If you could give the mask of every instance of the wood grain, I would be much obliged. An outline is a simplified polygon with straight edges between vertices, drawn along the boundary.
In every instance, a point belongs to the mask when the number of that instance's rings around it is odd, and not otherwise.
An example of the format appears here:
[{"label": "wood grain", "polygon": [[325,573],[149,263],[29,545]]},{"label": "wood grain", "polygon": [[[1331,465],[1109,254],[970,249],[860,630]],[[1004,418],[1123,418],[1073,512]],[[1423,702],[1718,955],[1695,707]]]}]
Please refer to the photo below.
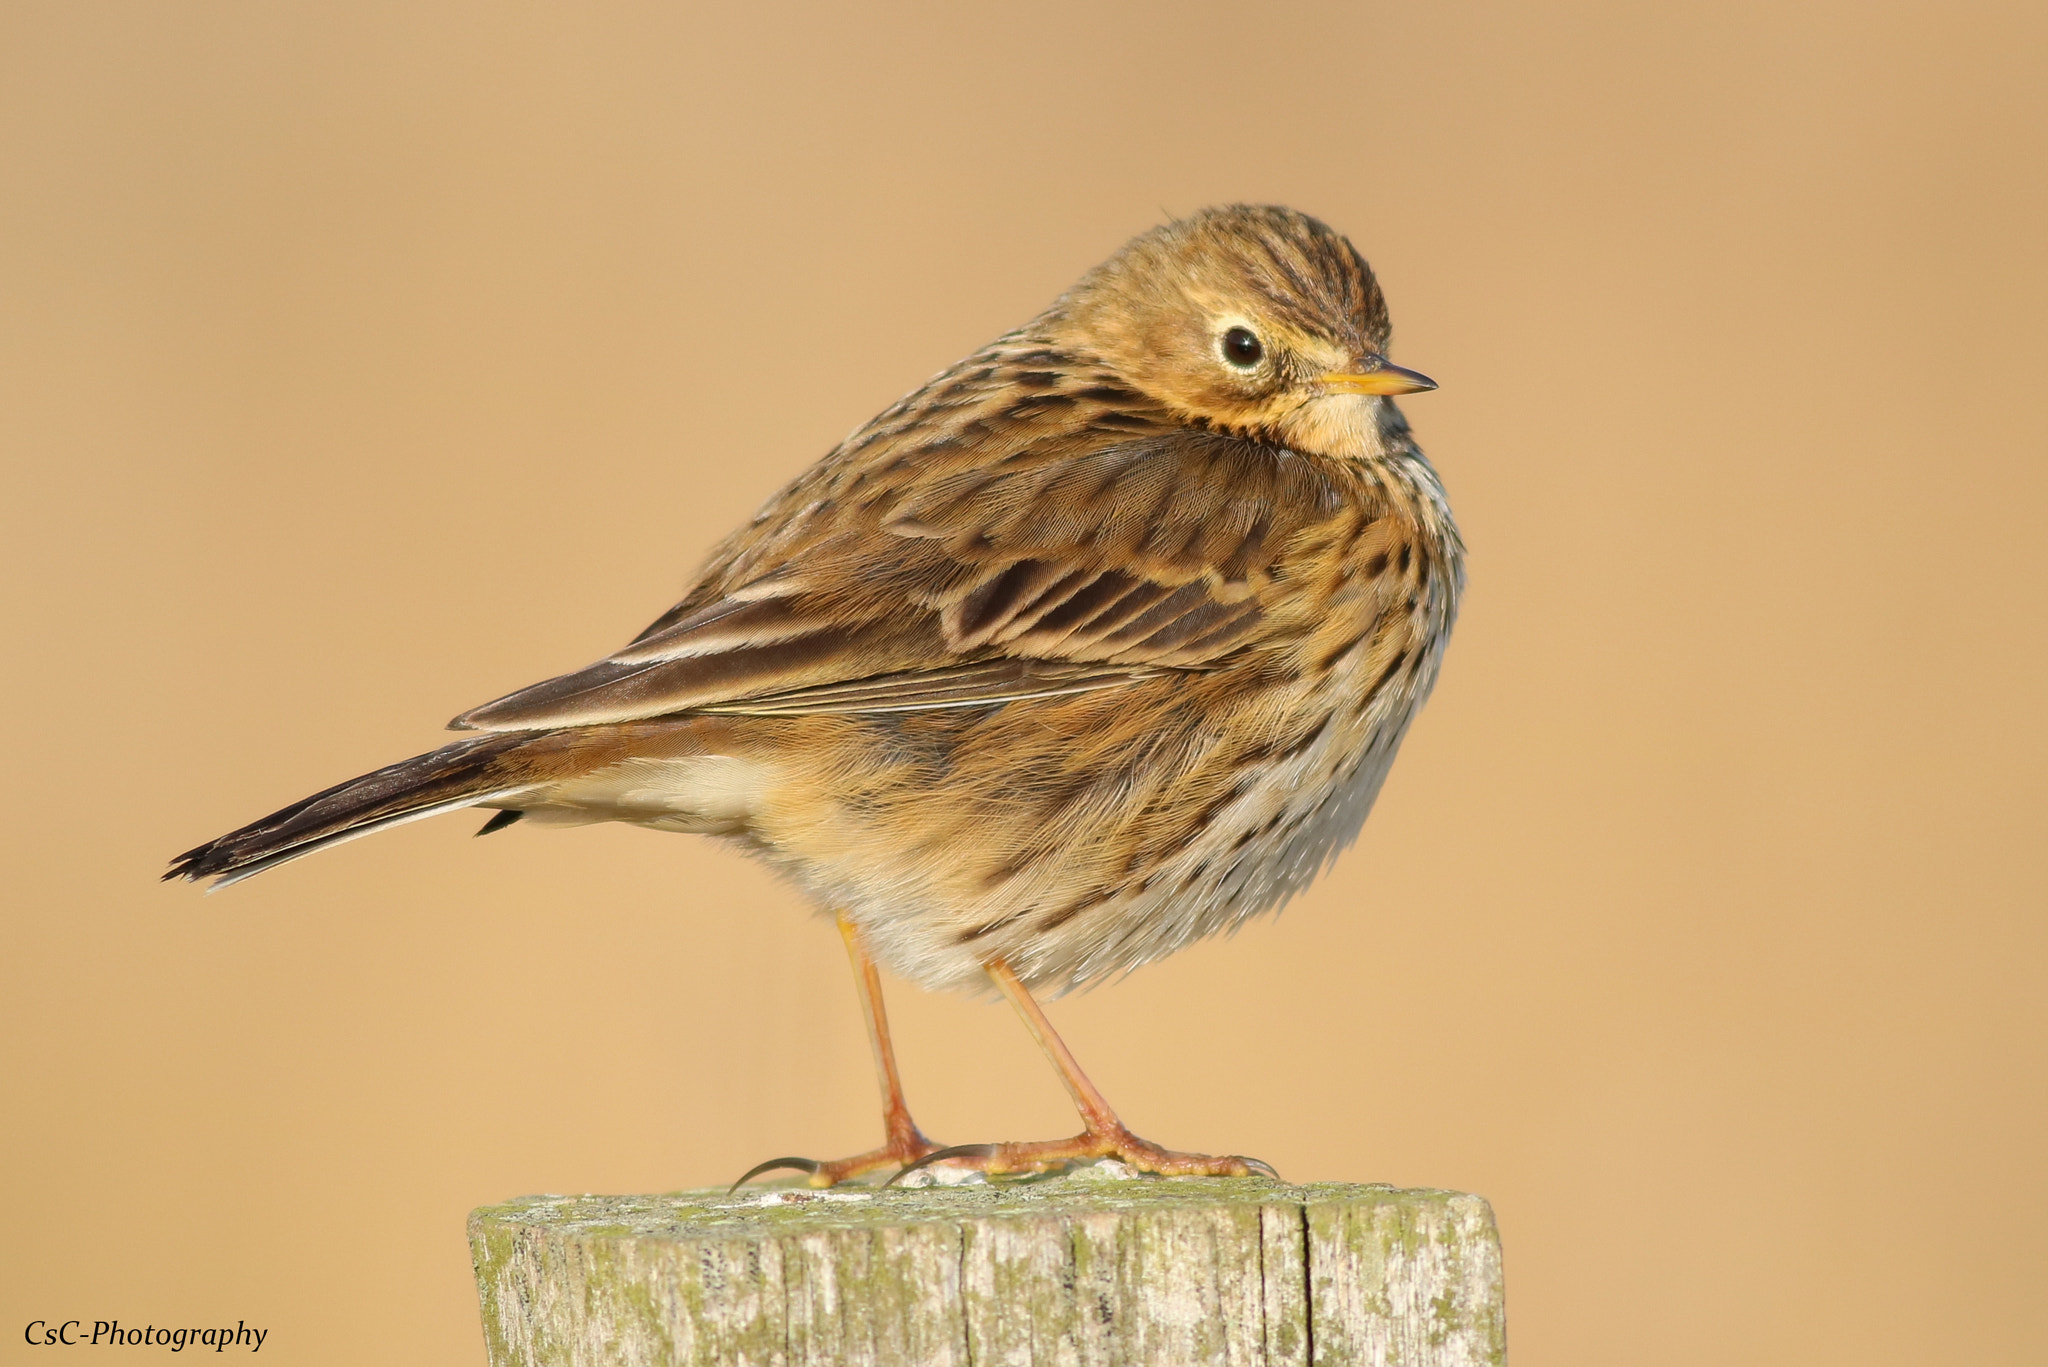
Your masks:
[{"label": "wood grain", "polygon": [[993,1364],[1372,1364],[1376,1367],[1474,1367],[1506,1361],[1501,1259],[1492,1213],[1483,1198],[1453,1192],[1335,1184],[1290,1185],[1260,1179],[1118,1180],[1089,1171],[1038,1182],[896,1190],[709,1190],[638,1196],[533,1196],[473,1212],[469,1230],[491,1367],[694,1364],[922,1364],[989,1367]]}]

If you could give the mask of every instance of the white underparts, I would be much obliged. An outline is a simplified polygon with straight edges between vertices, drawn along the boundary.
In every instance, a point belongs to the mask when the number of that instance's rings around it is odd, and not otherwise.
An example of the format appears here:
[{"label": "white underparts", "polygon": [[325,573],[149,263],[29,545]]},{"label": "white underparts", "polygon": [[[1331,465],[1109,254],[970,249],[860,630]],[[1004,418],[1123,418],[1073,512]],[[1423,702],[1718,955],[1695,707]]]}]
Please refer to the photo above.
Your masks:
[{"label": "white underparts", "polygon": [[721,754],[663,759],[631,759],[538,790],[525,808],[529,819],[545,824],[579,825],[602,821],[621,821],[669,831],[704,834],[736,834],[755,816],[770,782],[770,767],[756,761]]}]

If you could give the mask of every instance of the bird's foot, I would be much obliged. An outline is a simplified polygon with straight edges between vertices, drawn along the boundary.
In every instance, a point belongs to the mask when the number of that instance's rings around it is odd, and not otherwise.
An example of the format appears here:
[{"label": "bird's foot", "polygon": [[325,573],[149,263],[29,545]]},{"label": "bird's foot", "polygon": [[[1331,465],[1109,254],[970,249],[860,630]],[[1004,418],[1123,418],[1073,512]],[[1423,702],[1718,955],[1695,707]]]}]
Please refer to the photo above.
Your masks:
[{"label": "bird's foot", "polygon": [[1046,1172],[1090,1160],[1113,1159],[1138,1172],[1167,1176],[1279,1176],[1271,1166],[1259,1160],[1239,1155],[1213,1156],[1172,1151],[1137,1136],[1120,1124],[1087,1130],[1070,1138],[1045,1141],[962,1145],[936,1149],[917,1158],[889,1180],[891,1186],[921,1168],[940,1163],[976,1169],[990,1176]]},{"label": "bird's foot", "polygon": [[756,1165],[736,1181],[728,1191],[733,1191],[757,1177],[776,1170],[792,1170],[808,1173],[808,1185],[814,1188],[827,1188],[880,1169],[893,1167],[906,1171],[942,1149],[912,1125],[892,1132],[889,1140],[881,1147],[844,1159],[824,1161],[792,1156],[775,1158]]}]

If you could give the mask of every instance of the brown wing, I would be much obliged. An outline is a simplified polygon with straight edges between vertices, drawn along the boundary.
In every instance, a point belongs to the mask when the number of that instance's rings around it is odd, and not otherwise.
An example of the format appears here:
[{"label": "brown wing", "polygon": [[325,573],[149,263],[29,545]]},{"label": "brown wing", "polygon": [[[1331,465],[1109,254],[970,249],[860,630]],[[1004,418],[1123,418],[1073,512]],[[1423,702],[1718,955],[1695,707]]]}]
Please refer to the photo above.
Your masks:
[{"label": "brown wing", "polygon": [[728,545],[724,566],[750,565],[751,578],[715,567],[696,591],[623,650],[585,669],[532,686],[459,717],[457,728],[515,729],[597,724],[696,710],[776,714],[953,707],[1115,686],[1168,669],[1205,667],[1257,640],[1265,619],[1263,604],[1276,564],[1298,532],[1342,511],[1336,487],[1313,460],[1215,433],[1178,432],[1089,448],[1078,437],[1042,442],[991,465],[939,453],[895,461],[852,481],[849,497],[807,500],[796,511],[753,527],[735,545],[780,539],[780,557],[771,566]]}]

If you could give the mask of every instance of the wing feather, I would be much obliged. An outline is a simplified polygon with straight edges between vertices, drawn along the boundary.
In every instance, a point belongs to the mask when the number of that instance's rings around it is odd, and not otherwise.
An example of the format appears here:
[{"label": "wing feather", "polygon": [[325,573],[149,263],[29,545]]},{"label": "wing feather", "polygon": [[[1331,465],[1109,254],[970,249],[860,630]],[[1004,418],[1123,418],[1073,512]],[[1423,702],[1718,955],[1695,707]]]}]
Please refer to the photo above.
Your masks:
[{"label": "wing feather", "polygon": [[[758,522],[733,543],[691,594],[618,653],[584,669],[533,685],[456,718],[457,728],[507,729],[599,724],[691,711],[781,715],[982,705],[1125,684],[1169,668],[1205,668],[1257,641],[1269,627],[1265,603],[1279,557],[1306,526],[1342,513],[1336,483],[1309,458],[1225,435],[1178,430],[1143,438],[1049,440],[995,463],[949,468],[964,457],[942,444],[879,464],[846,486],[868,485],[857,498],[809,498],[783,524]],[[763,537],[785,540],[782,563],[761,567],[747,545]]]},{"label": "wing feather", "polygon": [[913,671],[788,692],[740,702],[709,705],[698,710],[709,713],[745,715],[802,715],[923,710],[986,705],[1025,699],[1065,695],[1117,687],[1156,675],[1160,670],[1097,666],[1092,667],[1018,659],[1001,659],[944,669]]}]

